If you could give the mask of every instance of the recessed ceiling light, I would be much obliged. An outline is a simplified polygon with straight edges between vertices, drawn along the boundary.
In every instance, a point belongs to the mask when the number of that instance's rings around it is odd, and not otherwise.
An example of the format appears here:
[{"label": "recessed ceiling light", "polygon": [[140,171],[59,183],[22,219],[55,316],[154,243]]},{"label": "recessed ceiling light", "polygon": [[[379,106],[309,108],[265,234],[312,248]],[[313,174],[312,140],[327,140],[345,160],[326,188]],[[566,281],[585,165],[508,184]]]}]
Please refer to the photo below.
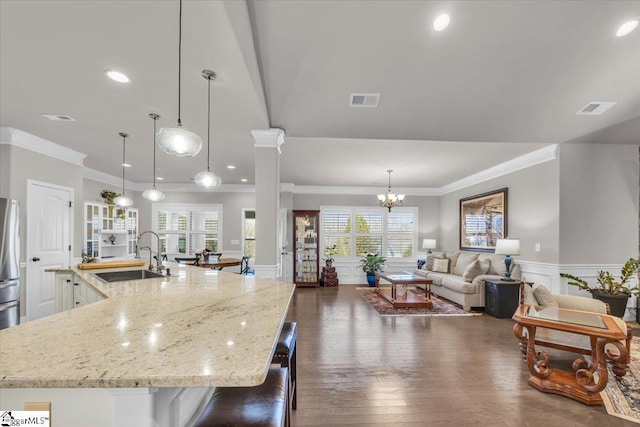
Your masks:
[{"label": "recessed ceiling light", "polygon": [[227,168],[230,169],[234,169],[237,168],[233,165],[227,165]]},{"label": "recessed ceiling light", "polygon": [[243,179],[242,177],[241,182],[248,182],[248,179],[244,178]]},{"label": "recessed ceiling light", "polygon": [[130,82],[130,80],[128,76],[121,72],[113,70],[106,70],[105,73],[109,78],[117,82],[122,83],[126,83]]},{"label": "recessed ceiling light", "polygon": [[165,179],[162,177],[158,177],[160,176],[156,177],[156,180],[160,180],[161,181]]},{"label": "recessed ceiling light", "polygon": [[620,26],[616,33],[617,38],[618,37],[622,37],[628,34],[634,30],[638,25],[638,20],[632,20],[627,22]]},{"label": "recessed ceiling light", "polygon": [[450,22],[450,16],[447,14],[441,14],[434,20],[433,25],[433,29],[438,32],[443,30],[447,28]]},{"label": "recessed ceiling light", "polygon": [[131,164],[125,163],[123,163],[122,166],[125,167],[131,167]]}]

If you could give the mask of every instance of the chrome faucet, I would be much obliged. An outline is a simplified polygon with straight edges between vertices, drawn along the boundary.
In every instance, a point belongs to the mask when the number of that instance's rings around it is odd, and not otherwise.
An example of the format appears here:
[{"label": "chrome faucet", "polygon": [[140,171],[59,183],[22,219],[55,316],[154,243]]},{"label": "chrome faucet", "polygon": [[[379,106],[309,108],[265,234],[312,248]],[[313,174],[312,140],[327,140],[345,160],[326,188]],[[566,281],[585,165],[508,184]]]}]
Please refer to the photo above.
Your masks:
[{"label": "chrome faucet", "polygon": [[138,249],[136,258],[137,258],[141,257],[139,255],[140,251],[142,251],[146,249],[149,251],[149,259],[148,268],[151,272],[153,268],[152,263],[152,258],[153,252],[149,246],[143,246]]},{"label": "chrome faucet", "polygon": [[140,258],[140,249],[148,248],[150,252],[149,270],[152,270],[151,260],[152,254],[151,248],[147,246],[140,248],[139,244],[141,237],[148,233],[152,234],[156,237],[157,241],[157,245],[158,251],[156,254],[156,269],[159,273],[161,271],[165,268],[162,264],[159,248],[160,248],[160,237],[156,232],[148,230],[143,232],[139,235],[137,237],[135,248],[135,254],[136,252],[135,258],[138,259]]}]

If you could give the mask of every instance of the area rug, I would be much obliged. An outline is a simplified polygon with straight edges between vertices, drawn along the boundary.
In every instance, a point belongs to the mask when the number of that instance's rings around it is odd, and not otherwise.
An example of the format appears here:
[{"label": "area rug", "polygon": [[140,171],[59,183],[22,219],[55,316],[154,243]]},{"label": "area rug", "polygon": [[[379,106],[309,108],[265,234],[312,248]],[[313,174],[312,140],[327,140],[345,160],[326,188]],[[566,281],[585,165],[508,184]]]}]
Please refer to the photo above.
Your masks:
[{"label": "area rug", "polygon": [[[433,308],[393,308],[392,304],[375,293],[375,288],[361,287],[357,287],[356,290],[359,295],[374,308],[378,311],[381,316],[479,316],[483,313],[466,312],[461,308],[452,303],[434,295],[432,296]],[[410,291],[424,294],[423,290],[417,289],[411,289]]]},{"label": "area rug", "polygon": [[627,373],[620,382],[616,380],[609,365],[609,380],[606,389],[600,393],[607,411],[611,415],[640,424],[640,337],[633,337],[631,344],[631,362]]}]

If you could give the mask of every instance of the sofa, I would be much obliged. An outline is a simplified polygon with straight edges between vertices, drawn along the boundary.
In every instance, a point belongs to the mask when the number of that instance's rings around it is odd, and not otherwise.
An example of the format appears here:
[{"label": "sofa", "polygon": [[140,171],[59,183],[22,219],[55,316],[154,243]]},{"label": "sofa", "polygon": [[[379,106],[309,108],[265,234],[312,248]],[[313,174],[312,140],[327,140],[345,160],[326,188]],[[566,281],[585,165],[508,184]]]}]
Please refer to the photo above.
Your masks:
[{"label": "sofa", "polygon": [[[491,253],[483,253],[464,251],[454,251],[452,252],[433,252],[428,255],[424,263],[419,262],[418,265],[422,264],[422,268],[414,270],[415,274],[432,280],[431,290],[434,294],[447,299],[462,306],[464,310],[470,311],[472,307],[485,307],[485,295],[484,284],[485,280],[501,280],[505,275],[506,266],[504,260],[505,256]],[[511,277],[518,281],[520,280],[520,267],[514,260],[511,266]],[[447,264],[447,269],[443,268],[443,264]],[[447,262],[437,260],[449,260]]]}]

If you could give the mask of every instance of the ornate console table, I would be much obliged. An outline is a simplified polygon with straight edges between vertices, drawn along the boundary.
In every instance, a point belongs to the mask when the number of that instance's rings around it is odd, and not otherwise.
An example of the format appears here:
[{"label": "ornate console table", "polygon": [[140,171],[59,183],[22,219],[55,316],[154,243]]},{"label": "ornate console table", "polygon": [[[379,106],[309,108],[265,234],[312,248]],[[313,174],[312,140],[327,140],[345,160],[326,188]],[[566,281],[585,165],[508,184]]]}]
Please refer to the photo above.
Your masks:
[{"label": "ornate console table", "polygon": [[[557,308],[548,308],[524,305],[520,305],[513,316],[515,322],[514,335],[521,341],[525,329],[527,334],[527,342],[526,361],[531,374],[529,384],[540,391],[562,395],[588,405],[601,405],[602,401],[599,392],[605,388],[608,380],[607,360],[613,362],[613,370],[616,377],[624,377],[627,367],[627,349],[621,341],[625,340],[626,335],[609,315]],[[543,351],[536,352],[535,343],[536,327],[540,327],[588,336],[591,343],[591,361],[579,358],[574,361],[572,366],[573,372],[558,369],[553,367],[547,353]],[[612,346],[618,350],[618,354],[611,353],[606,346]]]}]

